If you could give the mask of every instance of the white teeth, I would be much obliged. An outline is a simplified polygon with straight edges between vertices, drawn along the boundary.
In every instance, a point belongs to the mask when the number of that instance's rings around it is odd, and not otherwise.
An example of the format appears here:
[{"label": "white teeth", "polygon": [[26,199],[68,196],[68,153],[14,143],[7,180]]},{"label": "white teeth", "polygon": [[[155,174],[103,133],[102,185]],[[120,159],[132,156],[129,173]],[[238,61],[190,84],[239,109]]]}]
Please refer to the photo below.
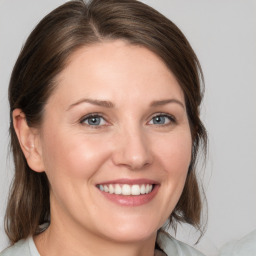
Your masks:
[{"label": "white teeth", "polygon": [[[116,184],[118,185],[115,185],[114,190],[114,194],[121,194],[122,193],[122,189],[120,185]],[[106,192],[106,191],[105,190],[105,192]]]},{"label": "white teeth", "polygon": [[133,185],[131,189],[131,194],[134,195],[140,195],[140,191],[141,193],[139,185]]},{"label": "white teeth", "polygon": [[114,188],[112,184],[110,184],[109,187],[109,193],[112,194],[114,193]]},{"label": "white teeth", "polygon": [[104,185],[104,190],[105,192],[109,192],[109,189],[107,185]]},{"label": "white teeth", "polygon": [[146,194],[150,192],[149,191],[153,190],[152,189],[152,185],[147,184],[146,187]]},{"label": "white teeth", "polygon": [[126,184],[122,186],[122,195],[130,195],[131,193],[131,189],[129,185]]},{"label": "white teeth", "polygon": [[147,193],[146,192],[146,189],[144,184],[143,184],[140,189],[140,193],[143,194]]},{"label": "white teeth", "polygon": [[123,184],[108,184],[106,185],[98,185],[98,188],[102,191],[112,194],[123,195],[136,195],[147,194],[151,192],[153,188],[153,185],[151,184],[143,184],[139,185],[137,184],[133,185]]}]

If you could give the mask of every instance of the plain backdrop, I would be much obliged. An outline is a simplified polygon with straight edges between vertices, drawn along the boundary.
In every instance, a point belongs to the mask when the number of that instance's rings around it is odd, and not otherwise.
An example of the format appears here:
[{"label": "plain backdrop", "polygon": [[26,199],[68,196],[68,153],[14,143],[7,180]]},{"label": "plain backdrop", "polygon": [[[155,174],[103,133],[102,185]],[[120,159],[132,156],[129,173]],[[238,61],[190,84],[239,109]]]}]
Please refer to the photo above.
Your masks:
[{"label": "plain backdrop", "polygon": [[[217,249],[230,240],[238,239],[256,228],[256,19],[256,2],[252,0],[149,0],[145,2],[158,10],[174,22],[185,34],[199,58],[205,75],[206,91],[202,109],[202,117],[209,133],[209,151],[207,165],[202,176],[208,201],[208,228],[204,237],[197,247],[209,255],[217,255]],[[7,246],[7,239],[4,233],[3,220],[7,199],[8,190],[13,174],[12,158],[8,156],[8,149],[9,137],[8,133],[9,117],[7,94],[8,83],[11,71],[20,50],[26,38],[41,18],[54,8],[66,1],[59,0],[0,0],[0,141],[0,250]],[[186,227],[178,230],[178,237],[189,243],[195,243],[195,233]]]}]

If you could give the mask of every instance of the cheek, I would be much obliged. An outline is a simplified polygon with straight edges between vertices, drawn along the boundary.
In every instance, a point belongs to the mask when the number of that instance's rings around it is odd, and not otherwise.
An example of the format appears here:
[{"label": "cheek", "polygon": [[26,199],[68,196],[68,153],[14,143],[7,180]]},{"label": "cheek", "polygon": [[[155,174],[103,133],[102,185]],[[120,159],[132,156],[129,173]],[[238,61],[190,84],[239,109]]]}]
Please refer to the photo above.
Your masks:
[{"label": "cheek", "polygon": [[166,196],[166,200],[174,201],[174,205],[179,198],[184,186],[191,159],[192,141],[191,136],[189,131],[187,132],[182,132],[178,134],[171,136],[167,139],[161,141],[161,145],[159,145],[158,156],[159,161],[163,168],[162,176],[165,181]]},{"label": "cheek", "polygon": [[60,134],[46,134],[44,139],[43,152],[43,159],[45,166],[45,170],[49,178],[59,175],[63,178],[72,178],[84,181],[84,179],[88,179],[99,169],[103,162],[107,159],[108,151],[106,147],[99,147],[100,143],[100,138],[91,138],[87,136],[81,136],[81,134],[70,134],[66,133],[65,134],[58,133]]},{"label": "cheek", "polygon": [[164,166],[165,171],[170,175],[178,176],[182,176],[182,174],[186,174],[191,160],[192,145],[192,141],[191,137],[190,132],[182,132],[182,133],[171,136],[167,137],[169,138],[164,138],[157,143],[159,144],[155,147],[158,149],[156,155],[157,153],[158,158]]},{"label": "cheek", "polygon": [[155,159],[157,159],[157,166],[159,170],[163,170],[158,172],[161,177],[162,181],[160,191],[160,195],[157,208],[160,215],[160,226],[168,219],[179,199],[183,190],[187,175],[187,174],[191,159],[191,155],[192,141],[190,132],[187,128],[186,130],[178,131],[172,134],[168,134],[163,137],[158,138],[158,141],[155,140],[155,145],[151,147],[154,148],[155,155]]},{"label": "cheek", "polygon": [[[82,216],[87,216],[88,212],[87,206],[83,203],[89,201],[91,202],[89,212],[93,210],[94,201],[90,201],[92,196],[92,192],[91,188],[94,187],[95,176],[104,164],[108,154],[108,149],[103,146],[99,147],[98,140],[94,136],[93,140],[87,136],[65,134],[65,137],[60,134],[52,135],[44,139],[44,152],[45,172],[46,172],[51,188],[51,207],[53,212],[59,211],[61,206],[62,211],[70,213],[74,208],[81,209],[80,213],[83,212]],[[72,215],[76,215],[76,213],[72,213]]]}]

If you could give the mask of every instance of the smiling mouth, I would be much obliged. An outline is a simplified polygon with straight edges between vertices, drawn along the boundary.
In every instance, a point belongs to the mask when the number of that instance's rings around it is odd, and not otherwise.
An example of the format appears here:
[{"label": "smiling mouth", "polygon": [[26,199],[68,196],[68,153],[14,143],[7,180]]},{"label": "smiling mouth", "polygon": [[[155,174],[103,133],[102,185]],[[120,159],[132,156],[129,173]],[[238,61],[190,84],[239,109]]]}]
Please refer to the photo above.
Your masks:
[{"label": "smiling mouth", "polygon": [[109,194],[121,195],[126,196],[134,196],[145,195],[151,193],[154,188],[155,185],[153,184],[135,184],[131,185],[127,184],[100,184],[96,186],[98,187],[97,188],[103,192],[105,192]]}]

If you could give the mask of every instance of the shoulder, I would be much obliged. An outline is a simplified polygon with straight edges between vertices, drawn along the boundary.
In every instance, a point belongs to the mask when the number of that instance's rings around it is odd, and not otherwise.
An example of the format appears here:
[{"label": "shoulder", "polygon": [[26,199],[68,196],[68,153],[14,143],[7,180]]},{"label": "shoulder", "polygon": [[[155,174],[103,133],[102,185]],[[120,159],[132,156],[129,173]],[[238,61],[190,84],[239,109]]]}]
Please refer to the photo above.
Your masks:
[{"label": "shoulder", "polygon": [[9,247],[0,253],[0,256],[21,256],[19,255],[26,256],[31,256],[29,246],[29,239],[25,240],[21,240],[16,243],[12,246]]},{"label": "shoulder", "polygon": [[157,241],[159,245],[162,249],[167,255],[168,256],[174,255],[181,256],[204,256],[203,254],[190,246],[186,244],[175,239],[165,232],[160,232],[158,235]]},{"label": "shoulder", "polygon": [[255,256],[256,254],[256,230],[254,230],[254,231],[247,235],[241,239],[236,241],[232,241],[223,246],[221,250],[220,256],[235,256],[242,255],[251,256]]}]

